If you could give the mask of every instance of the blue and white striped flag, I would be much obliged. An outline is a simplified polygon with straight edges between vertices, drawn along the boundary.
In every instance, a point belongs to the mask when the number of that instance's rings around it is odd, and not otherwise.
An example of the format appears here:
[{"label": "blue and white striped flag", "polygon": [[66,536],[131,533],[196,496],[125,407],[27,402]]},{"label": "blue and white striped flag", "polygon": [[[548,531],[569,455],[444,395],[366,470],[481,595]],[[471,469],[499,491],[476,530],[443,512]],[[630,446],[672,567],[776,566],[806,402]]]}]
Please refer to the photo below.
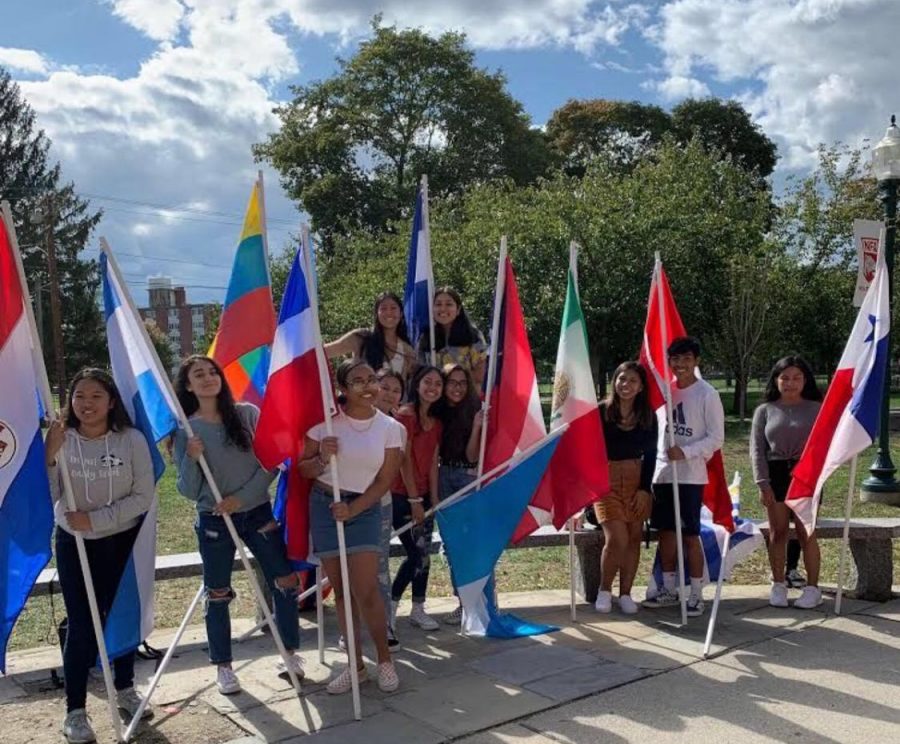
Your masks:
[{"label": "blue and white striped flag", "polygon": [[[174,431],[178,423],[178,404],[174,399],[164,371],[160,369],[154,351],[148,342],[142,324],[128,300],[127,287],[120,283],[118,274],[114,269],[114,260],[104,242],[100,258],[106,326],[112,373],[124,405],[137,429],[146,437],[150,449],[156,482],[162,475],[166,466],[156,444]],[[123,573],[115,599],[105,625],[104,635],[110,659],[137,648],[153,630],[154,618],[153,594],[155,570],[157,499],[153,500],[135,540],[131,555]]]},{"label": "blue and white striped flag", "polygon": [[418,345],[421,335],[430,334],[433,287],[434,283],[430,244],[430,236],[427,215],[427,185],[423,178],[423,182],[417,190],[405,288],[403,300],[404,304],[404,314],[410,339],[414,347]]}]

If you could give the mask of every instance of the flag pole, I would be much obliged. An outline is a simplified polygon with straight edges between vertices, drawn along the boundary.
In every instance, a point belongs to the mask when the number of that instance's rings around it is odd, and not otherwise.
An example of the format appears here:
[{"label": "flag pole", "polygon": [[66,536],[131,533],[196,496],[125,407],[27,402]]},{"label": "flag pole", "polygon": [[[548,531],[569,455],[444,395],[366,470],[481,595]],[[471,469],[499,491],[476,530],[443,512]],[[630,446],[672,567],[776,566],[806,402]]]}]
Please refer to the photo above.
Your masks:
[{"label": "flag pole", "polygon": [[[577,622],[576,593],[575,566],[576,553],[575,540],[575,529],[576,521],[573,517],[569,519],[569,536],[568,546],[570,593],[570,616],[572,623]],[[578,245],[573,239],[569,246],[569,270],[572,274],[576,297],[580,301],[578,283],[578,268],[577,263]]]},{"label": "flag pole", "polygon": [[730,544],[731,533],[726,531],[726,533],[720,565],[714,600],[708,625],[703,652],[703,657],[707,659],[711,645],[719,607],[721,598],[723,583],[726,571],[726,562]]},{"label": "flag pole", "polygon": [[507,237],[503,235],[500,241],[497,276],[495,290],[490,342],[491,342],[484,402],[482,408],[485,417],[480,434],[479,455],[477,466],[477,481],[480,489],[484,468],[484,460],[487,442],[488,416],[493,389],[496,379],[497,357],[499,353],[498,344],[500,317],[505,289],[505,267],[507,252]]},{"label": "flag pole", "polygon": [[423,230],[425,234],[425,241],[428,248],[428,260],[429,266],[427,283],[428,301],[428,322],[430,338],[430,362],[432,366],[436,366],[435,333],[433,311],[435,289],[434,284],[433,266],[431,246],[430,219],[428,195],[428,176],[423,174],[421,180]]},{"label": "flag pole", "polygon": [[325,658],[324,619],[323,593],[324,581],[322,575],[322,566],[318,565],[315,572],[316,580],[315,595],[317,619],[317,637],[319,662],[324,665]]},{"label": "flag pole", "polygon": [[849,541],[849,533],[853,496],[857,470],[857,456],[853,456],[850,462],[848,491],[846,501],[845,510],[845,514],[839,560],[837,591],[835,601],[835,614],[840,615],[841,611],[844,584],[845,580],[846,558]]},{"label": "flag pole", "polygon": [[[285,664],[288,675],[294,688],[298,695],[302,694],[299,681],[290,664],[288,654],[269,607],[265,599],[248,558],[243,544],[239,537],[229,514],[222,514],[223,519],[240,558],[256,600],[272,633],[277,649]],[[101,251],[106,255],[109,268],[113,273],[123,290],[121,299],[136,319],[138,327],[158,369],[164,370],[153,344],[128,291],[110,246],[104,237],[100,238]],[[161,374],[161,378],[172,400],[177,404],[176,411],[180,423],[188,438],[194,437],[194,431],[188,418],[178,400],[167,374]],[[209,486],[216,503],[222,502],[222,496],[205,456],[201,453],[198,463]]]},{"label": "flag pole", "polygon": [[[312,265],[309,251],[311,250],[308,226],[303,224],[301,242],[304,264],[304,271],[315,333],[315,350],[319,373],[326,436],[333,437],[333,424],[331,414],[332,402],[330,385],[325,385],[331,378],[325,357],[319,322],[317,288],[312,277]],[[341,575],[343,590],[348,661],[350,670],[354,715],[355,720],[361,720],[361,707],[359,687],[359,678],[356,655],[356,641],[352,613],[352,598],[343,521],[336,521]],[[341,502],[337,459],[332,456],[329,460],[334,504]]]},{"label": "flag pole", "polygon": [[[671,374],[669,366],[667,349],[669,342],[667,335],[667,330],[662,282],[662,264],[660,254],[656,251],[654,269],[660,318],[664,383],[662,391],[665,399],[669,448],[675,447],[673,407],[671,397]],[[685,568],[682,535],[682,523],[680,509],[680,500],[677,461],[672,461],[672,472],[673,502],[675,516],[677,559],[677,567],[679,586],[679,597],[682,625],[687,625],[686,591],[684,573]]]},{"label": "flag pole", "polygon": [[[53,399],[35,320],[21,255],[10,208],[8,202],[2,201],[2,217],[6,223],[22,292],[24,309],[31,338],[32,357],[39,386],[39,392],[48,420],[52,423],[61,422]],[[74,535],[94,632],[102,667],[109,709],[117,741],[124,741],[121,719],[119,715],[112,675],[91,572],[83,536],[80,532],[74,530]],[[71,478],[64,452],[60,450],[57,461],[68,511],[77,512]]]}]

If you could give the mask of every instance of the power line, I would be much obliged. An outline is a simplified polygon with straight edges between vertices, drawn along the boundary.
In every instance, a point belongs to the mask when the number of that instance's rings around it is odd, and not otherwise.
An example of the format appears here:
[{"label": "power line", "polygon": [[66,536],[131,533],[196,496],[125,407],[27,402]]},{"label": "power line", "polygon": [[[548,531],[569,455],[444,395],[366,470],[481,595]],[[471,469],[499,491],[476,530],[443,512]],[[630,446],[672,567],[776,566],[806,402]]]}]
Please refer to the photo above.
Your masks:
[{"label": "power line", "polygon": [[[129,253],[116,250],[114,255],[132,258],[162,261],[170,263],[176,263],[199,267],[231,268],[231,266],[226,264],[213,264],[205,262],[201,263],[195,260],[189,260],[173,258],[167,256]],[[94,252],[99,253],[99,249],[94,247],[83,248],[83,252]]]}]

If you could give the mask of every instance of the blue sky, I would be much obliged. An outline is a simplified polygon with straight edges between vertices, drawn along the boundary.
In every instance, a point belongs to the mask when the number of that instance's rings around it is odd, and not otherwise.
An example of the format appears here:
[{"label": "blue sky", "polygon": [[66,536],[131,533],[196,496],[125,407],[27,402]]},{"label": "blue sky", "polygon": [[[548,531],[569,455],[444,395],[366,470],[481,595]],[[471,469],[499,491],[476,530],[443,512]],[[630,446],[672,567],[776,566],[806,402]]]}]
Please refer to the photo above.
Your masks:
[{"label": "blue sky", "polygon": [[[779,147],[781,173],[809,169],[818,143],[840,140],[853,145],[881,136],[889,114],[900,104],[891,58],[896,58],[894,31],[900,27],[900,4],[894,0],[461,0],[449,3],[361,0],[15,0],[0,29],[0,64],[10,69],[52,140],[65,175],[105,213],[100,229],[117,252],[138,301],[144,302],[147,275],[165,274],[186,285],[193,300],[222,299],[249,187],[258,166],[251,160],[250,147],[278,125],[270,109],[288,97],[288,86],[326,77],[335,70],[334,55],[348,56],[369,31],[369,18],[381,11],[386,22],[417,26],[435,34],[450,28],[466,32],[480,65],[506,72],[510,92],[521,101],[537,126],[568,98],[636,99],[669,107],[688,96],[715,95],[739,99]],[[301,217],[281,192],[275,172],[265,170],[271,248],[279,251]]]}]

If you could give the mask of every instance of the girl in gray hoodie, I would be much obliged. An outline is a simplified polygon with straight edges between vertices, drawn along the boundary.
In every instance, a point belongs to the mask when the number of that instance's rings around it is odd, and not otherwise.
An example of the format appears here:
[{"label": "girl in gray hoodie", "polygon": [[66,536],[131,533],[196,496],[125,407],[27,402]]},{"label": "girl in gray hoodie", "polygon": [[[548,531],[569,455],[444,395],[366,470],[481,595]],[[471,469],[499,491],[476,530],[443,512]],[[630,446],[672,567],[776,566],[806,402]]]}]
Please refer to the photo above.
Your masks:
[{"label": "girl in gray hoodie", "polygon": [[[104,620],[110,610],[140,526],[155,497],[155,484],[150,449],[144,436],[132,426],[112,377],[102,369],[86,368],[75,375],[68,392],[69,405],[62,418],[51,425],[44,445],[57,527],[55,547],[58,574],[67,614],[67,631],[63,653],[67,714],[62,731],[69,743],[76,744],[96,741],[85,710],[88,675],[98,653],[84,581],[76,548],[75,534],[83,536],[100,616]],[[113,660],[114,679],[119,708],[132,717],[142,701],[133,688],[135,655],[133,651]],[[60,467],[68,467],[76,509],[71,511],[62,487]],[[143,717],[153,715],[148,706]]]}]

